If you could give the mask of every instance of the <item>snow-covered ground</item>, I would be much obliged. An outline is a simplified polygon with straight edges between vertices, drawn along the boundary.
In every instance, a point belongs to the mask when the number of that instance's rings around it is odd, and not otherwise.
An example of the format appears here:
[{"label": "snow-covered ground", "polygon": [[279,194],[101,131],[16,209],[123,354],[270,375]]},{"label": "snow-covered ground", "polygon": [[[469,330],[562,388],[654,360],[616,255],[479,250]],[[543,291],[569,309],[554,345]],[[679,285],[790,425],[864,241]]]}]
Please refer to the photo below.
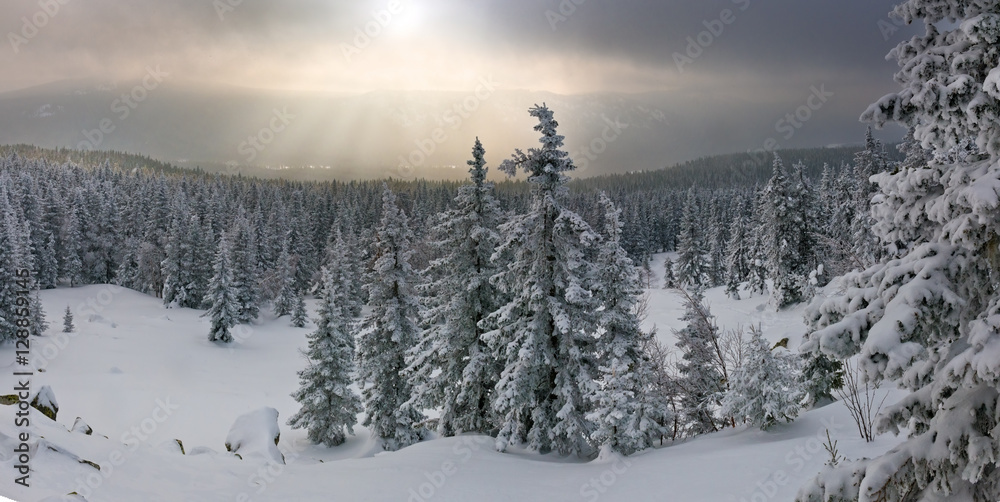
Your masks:
[{"label": "snow-covered ground", "polygon": [[[839,403],[805,413],[792,424],[777,426],[768,431],[732,429],[620,459],[590,461],[521,452],[496,453],[489,437],[473,436],[429,440],[393,453],[378,453],[363,427],[343,445],[332,449],[309,444],[303,430],[292,430],[284,423],[299,407],[289,394],[299,386],[296,372],[304,366],[303,350],[310,327],[290,328],[287,318],[266,317],[236,334],[239,343],[224,348],[206,341],[209,324],[200,311],[164,308],[158,299],[113,286],[89,286],[43,291],[42,298],[51,326],[45,338],[34,341],[33,353],[45,370],[32,377],[32,388],[51,385],[60,406],[57,423],[34,412],[32,435],[43,438],[33,452],[30,490],[15,484],[15,406],[0,406],[0,494],[27,502],[76,491],[91,501],[229,501],[386,500],[418,502],[433,500],[519,501],[624,500],[742,501],[791,500],[800,485],[822,468],[827,456],[821,445],[826,429],[838,441],[841,453],[850,458],[878,455],[900,441],[885,435],[868,445],[861,440],[846,409]],[[705,295],[722,328],[760,324],[771,342],[790,337],[790,348],[796,348],[805,329],[801,319],[803,307],[775,313],[760,296],[734,302],[716,288]],[[280,442],[287,465],[268,465],[258,456],[240,459],[226,452],[224,442],[238,416],[267,407],[279,411]],[[673,342],[672,328],[679,328],[682,303],[676,292],[651,288],[646,326],[657,325],[662,340]],[[13,393],[14,347],[0,348],[0,394]],[[75,313],[76,334],[61,334],[62,313],[68,304]],[[68,431],[79,416],[95,430],[92,436]],[[174,439],[182,441],[186,454],[181,454]],[[653,271],[662,278],[662,264]]]}]

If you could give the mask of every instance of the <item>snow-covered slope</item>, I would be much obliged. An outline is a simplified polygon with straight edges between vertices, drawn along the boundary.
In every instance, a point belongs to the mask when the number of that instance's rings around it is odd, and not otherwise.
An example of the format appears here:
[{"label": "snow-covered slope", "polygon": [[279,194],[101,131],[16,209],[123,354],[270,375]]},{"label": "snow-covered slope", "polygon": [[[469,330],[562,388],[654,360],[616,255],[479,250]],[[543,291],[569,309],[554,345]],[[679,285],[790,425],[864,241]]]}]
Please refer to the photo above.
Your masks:
[{"label": "snow-covered slope", "polygon": [[[28,502],[76,491],[91,501],[312,500],[634,500],[733,501],[790,500],[799,486],[821,468],[827,456],[820,444],[828,428],[846,457],[874,456],[899,442],[895,437],[882,437],[870,445],[860,439],[846,409],[840,403],[805,413],[794,424],[777,426],[768,431],[733,429],[621,459],[587,460],[516,452],[495,453],[491,438],[475,436],[429,440],[393,453],[378,453],[363,427],[342,446],[330,449],[309,444],[302,430],[290,430],[284,423],[299,407],[289,394],[298,387],[296,372],[305,365],[301,354],[310,328],[289,328],[288,318],[267,318],[235,333],[239,342],[225,348],[206,342],[208,323],[201,311],[163,308],[160,300],[111,285],[43,291],[42,299],[52,325],[46,337],[35,341],[33,352],[45,370],[32,379],[33,388],[51,385],[60,407],[57,423],[34,413],[32,435],[41,438],[33,453],[30,490],[15,484],[15,406],[0,406],[0,494]],[[759,296],[736,302],[715,288],[705,295],[723,328],[760,323],[769,340],[790,337],[794,349],[805,329],[801,321],[802,307],[777,313],[766,307],[767,299]],[[226,436],[237,417],[266,406],[279,411],[280,448],[287,464],[269,466],[257,457],[240,459],[225,451]],[[658,325],[660,338],[669,342],[683,308],[676,292],[651,289],[647,326]],[[0,348],[0,395],[13,389],[13,347]],[[77,334],[59,334],[61,314],[68,304],[74,311]],[[95,430],[92,436],[67,431],[79,415]],[[183,442],[183,455],[174,439]]]}]

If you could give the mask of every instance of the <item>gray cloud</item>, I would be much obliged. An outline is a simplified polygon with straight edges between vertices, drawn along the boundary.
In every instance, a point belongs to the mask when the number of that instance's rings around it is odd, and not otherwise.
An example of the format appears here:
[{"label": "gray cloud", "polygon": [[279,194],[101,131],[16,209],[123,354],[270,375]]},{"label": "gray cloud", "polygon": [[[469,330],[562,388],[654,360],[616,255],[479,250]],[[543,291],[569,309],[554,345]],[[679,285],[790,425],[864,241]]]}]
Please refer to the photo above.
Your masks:
[{"label": "gray cloud", "polygon": [[[651,89],[685,85],[691,75],[724,76],[766,72],[776,80],[818,75],[852,75],[886,83],[893,68],[882,56],[902,35],[885,40],[878,24],[892,7],[893,0],[703,0],[682,2],[658,0],[584,0],[518,0],[443,1],[399,0],[404,10],[422,11],[418,31],[394,43],[450,49],[459,54],[490,60],[549,58],[571,62],[607,59],[633,65],[651,76],[643,85]],[[374,20],[372,13],[387,8],[389,1],[249,0],[217,0],[159,1],[69,0],[47,25],[16,54],[4,49],[3,61],[23,70],[13,79],[39,84],[63,71],[68,79],[86,72],[115,74],[133,72],[153,59],[186,61],[190,78],[217,78],[212,69],[284,63],[294,71],[298,65],[343,66],[344,61],[318,61],[305,58],[320,48],[335,50],[354,39],[355,30]],[[680,75],[676,69],[673,53],[685,53],[690,39],[698,40],[706,22],[724,29]],[[18,34],[22,16],[30,17],[41,9],[36,3],[18,2],[0,6],[0,28]],[[732,12],[733,24],[722,25],[717,21],[724,10]],[[439,39],[440,45],[426,44],[429,38]],[[595,74],[595,81],[615,79]]]},{"label": "gray cloud", "polygon": [[[672,115],[675,136],[698,138],[709,135],[721,151],[745,150],[775,135],[774,123],[806,102],[812,86],[823,85],[835,94],[808,129],[796,134],[790,144],[842,142],[858,136],[856,119],[867,104],[893,89],[894,63],[885,61],[887,50],[914,33],[914,28],[896,29],[887,15],[895,0],[399,0],[397,15],[384,17],[391,0],[241,0],[133,0],[44,0],[40,3],[11,1],[0,5],[0,33],[5,33],[6,46],[0,46],[0,63],[5,69],[0,92],[70,79],[129,80],[142,75],[150,65],[170,73],[170,85],[191,84],[262,89],[348,92],[438,90],[469,92],[481,77],[490,76],[505,88],[573,94],[600,93],[648,93]],[[60,5],[57,13],[46,13],[40,5]],[[675,53],[688,58],[679,72]]]}]

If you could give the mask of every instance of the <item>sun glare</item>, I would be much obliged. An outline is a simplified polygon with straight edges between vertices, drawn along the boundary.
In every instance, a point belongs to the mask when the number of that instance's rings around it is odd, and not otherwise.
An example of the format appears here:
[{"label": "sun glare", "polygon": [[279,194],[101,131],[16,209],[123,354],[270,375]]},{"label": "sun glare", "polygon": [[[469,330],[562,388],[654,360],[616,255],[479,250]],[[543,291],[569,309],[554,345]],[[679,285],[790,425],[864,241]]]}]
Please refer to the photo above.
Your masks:
[{"label": "sun glare", "polygon": [[402,36],[409,36],[418,32],[421,28],[426,18],[426,6],[419,2],[411,0],[398,1],[399,8],[395,9],[398,14],[394,14],[388,32],[390,35],[395,34]]}]

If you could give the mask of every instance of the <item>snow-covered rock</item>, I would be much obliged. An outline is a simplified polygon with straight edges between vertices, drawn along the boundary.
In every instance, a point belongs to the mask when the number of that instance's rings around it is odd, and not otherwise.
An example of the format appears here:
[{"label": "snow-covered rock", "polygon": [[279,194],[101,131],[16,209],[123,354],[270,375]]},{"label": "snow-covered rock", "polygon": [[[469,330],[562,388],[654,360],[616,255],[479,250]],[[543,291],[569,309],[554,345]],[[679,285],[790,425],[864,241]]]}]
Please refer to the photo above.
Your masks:
[{"label": "snow-covered rock", "polygon": [[169,440],[162,443],[157,446],[157,449],[161,451],[173,453],[185,454],[185,452],[182,441],[178,439],[172,439],[174,440]]},{"label": "snow-covered rock", "polygon": [[259,458],[271,463],[284,464],[284,457],[277,447],[280,434],[278,423],[278,412],[275,408],[266,407],[242,415],[236,419],[227,436],[225,445],[226,450],[238,455],[245,460],[251,458]]},{"label": "snow-covered rock", "polygon": [[71,431],[77,433],[81,433],[87,435],[92,435],[93,430],[81,417],[77,417],[74,422]]},{"label": "snow-covered rock", "polygon": [[30,405],[52,420],[56,420],[57,415],[59,408],[58,403],[50,386],[44,384],[30,401]]}]

